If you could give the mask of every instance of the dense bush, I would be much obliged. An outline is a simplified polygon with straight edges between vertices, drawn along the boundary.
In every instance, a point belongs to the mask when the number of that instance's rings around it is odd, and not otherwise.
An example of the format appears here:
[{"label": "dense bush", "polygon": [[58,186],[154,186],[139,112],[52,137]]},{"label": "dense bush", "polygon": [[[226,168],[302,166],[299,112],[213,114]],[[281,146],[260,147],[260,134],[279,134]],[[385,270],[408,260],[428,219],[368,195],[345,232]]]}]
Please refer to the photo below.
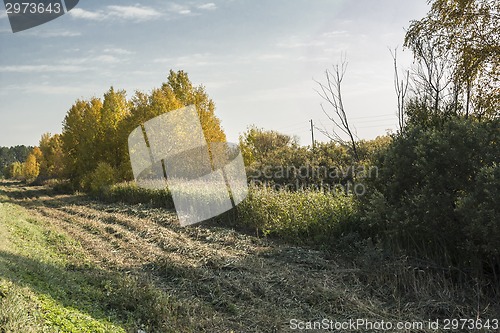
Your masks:
[{"label": "dense bush", "polygon": [[463,229],[468,238],[462,246],[465,251],[472,253],[477,254],[487,262],[492,269],[495,263],[500,263],[500,166],[497,162],[492,165],[482,168],[475,180],[473,190],[458,199],[456,211],[460,220],[463,221]]},{"label": "dense bush", "polygon": [[481,122],[458,118],[452,118],[435,125],[413,125],[396,138],[387,152],[380,160],[380,178],[375,180],[369,196],[364,201],[363,209],[365,231],[369,235],[376,235],[393,249],[404,249],[408,254],[423,258],[429,258],[447,265],[475,268],[500,264],[498,253],[499,237],[500,220],[498,216],[499,197],[498,184],[498,165],[500,161],[499,128],[499,120]]},{"label": "dense bush", "polygon": [[368,171],[376,158],[391,143],[391,136],[381,136],[371,140],[362,140],[357,143],[359,160],[354,160],[349,152],[349,148],[336,142],[317,142],[314,148],[299,146],[296,140],[292,137],[275,131],[270,131],[251,127],[240,138],[240,145],[244,159],[248,178],[250,182],[257,184],[276,185],[277,188],[288,187],[289,189],[312,188],[324,185],[331,186],[353,184],[358,176]]},{"label": "dense bush", "polygon": [[343,232],[351,229],[356,217],[356,201],[353,195],[325,193],[318,191],[292,191],[284,190],[278,191],[268,188],[251,187],[248,196],[238,207],[238,223],[245,227],[249,227],[257,229],[268,235],[275,236],[297,244],[321,245],[333,243]]},{"label": "dense bush", "polygon": [[116,182],[115,170],[108,164],[104,162],[99,162],[95,170],[84,180],[84,184],[83,188],[90,191],[91,193],[96,194],[102,191],[107,191],[110,186]]},{"label": "dense bush", "polygon": [[18,180],[22,180],[24,171],[23,169],[24,165],[24,163],[19,162],[15,162],[8,166],[6,173],[7,178],[15,179]]}]

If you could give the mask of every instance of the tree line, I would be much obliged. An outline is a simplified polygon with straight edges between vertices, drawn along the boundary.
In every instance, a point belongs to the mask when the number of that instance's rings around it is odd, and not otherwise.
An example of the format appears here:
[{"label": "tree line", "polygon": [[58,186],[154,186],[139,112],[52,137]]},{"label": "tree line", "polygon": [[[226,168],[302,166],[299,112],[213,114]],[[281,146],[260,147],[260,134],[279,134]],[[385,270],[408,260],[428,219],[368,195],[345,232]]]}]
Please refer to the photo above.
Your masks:
[{"label": "tree line", "polygon": [[20,178],[23,176],[22,169],[22,165],[26,160],[33,148],[22,145],[18,146],[12,147],[0,147],[0,178]]},{"label": "tree line", "polygon": [[[7,170],[6,177],[25,180],[29,182],[53,179],[68,179],[75,190],[91,190],[118,182],[132,180],[133,176],[128,154],[128,136],[131,131],[145,122],[161,114],[192,104],[196,107],[207,142],[222,142],[226,140],[219,121],[215,114],[215,105],[206,92],[203,86],[194,86],[185,71],[170,71],[166,82],[159,88],[155,88],[149,93],[137,92],[128,100],[125,90],[117,90],[112,87],[100,98],[95,97],[85,100],[79,99],[70,108],[63,121],[62,133],[53,135],[49,133],[42,135],[38,147],[23,150],[24,154],[11,160],[5,159]],[[12,149],[17,153],[18,149]]]}]

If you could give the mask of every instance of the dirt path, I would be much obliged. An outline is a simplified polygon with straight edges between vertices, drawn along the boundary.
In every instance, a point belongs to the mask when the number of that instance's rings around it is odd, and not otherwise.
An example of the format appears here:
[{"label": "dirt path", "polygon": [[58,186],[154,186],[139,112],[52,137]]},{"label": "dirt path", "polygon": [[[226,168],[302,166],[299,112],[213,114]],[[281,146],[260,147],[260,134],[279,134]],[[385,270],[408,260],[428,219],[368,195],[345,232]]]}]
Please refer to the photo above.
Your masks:
[{"label": "dirt path", "polygon": [[364,318],[375,320],[398,320],[394,307],[378,301],[359,288],[361,284],[355,270],[326,257],[320,252],[297,247],[279,245],[271,241],[246,235],[228,229],[202,226],[182,228],[178,226],[174,212],[160,209],[149,209],[140,205],[103,204],[78,195],[56,195],[44,187],[27,187],[19,184],[0,182],[0,190],[8,201],[26,208],[36,217],[42,219],[55,228],[69,235],[80,243],[91,261],[100,268],[119,274],[131,274],[153,281],[155,285],[185,305],[194,326],[200,331],[213,332],[290,332],[290,319],[305,321],[328,319],[337,320]]}]

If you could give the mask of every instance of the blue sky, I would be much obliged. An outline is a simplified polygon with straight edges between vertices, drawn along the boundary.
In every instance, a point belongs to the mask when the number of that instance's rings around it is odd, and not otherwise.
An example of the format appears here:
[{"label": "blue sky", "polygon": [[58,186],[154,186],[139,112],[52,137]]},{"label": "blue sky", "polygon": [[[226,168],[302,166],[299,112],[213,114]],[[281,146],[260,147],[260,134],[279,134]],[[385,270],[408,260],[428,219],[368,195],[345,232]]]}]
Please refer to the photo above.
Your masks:
[{"label": "blue sky", "polygon": [[[322,101],[315,91],[317,85],[313,79],[324,81],[324,70],[339,62],[342,53],[346,54],[348,65],[343,88],[346,109],[359,138],[372,138],[396,127],[396,100],[393,87],[392,59],[388,48],[401,47],[410,20],[422,18],[428,10],[425,0],[217,0],[174,2],[159,0],[111,1],[81,0],[77,7],[64,16],[40,26],[13,35],[4,10],[0,12],[0,147],[22,144],[35,145],[44,132],[60,133],[64,116],[76,99],[102,95],[110,86],[127,91],[130,98],[136,90],[148,91],[164,82],[170,69],[187,71],[193,83],[203,84],[216,105],[216,112],[230,141],[234,141],[251,124],[298,136],[302,145],[310,144],[309,120],[313,119],[318,126],[331,127],[320,107]],[[400,51],[400,61],[403,66],[411,65],[411,53]],[[328,140],[316,130],[315,135],[318,140]]]}]

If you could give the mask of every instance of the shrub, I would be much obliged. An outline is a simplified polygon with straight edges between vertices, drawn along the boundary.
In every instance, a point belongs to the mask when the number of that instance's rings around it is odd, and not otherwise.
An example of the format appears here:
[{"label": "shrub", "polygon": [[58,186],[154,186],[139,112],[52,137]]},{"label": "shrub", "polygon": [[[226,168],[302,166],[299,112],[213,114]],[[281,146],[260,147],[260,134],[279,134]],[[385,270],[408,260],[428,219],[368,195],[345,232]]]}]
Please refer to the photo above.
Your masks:
[{"label": "shrub", "polygon": [[338,236],[351,227],[356,219],[356,201],[353,196],[341,194],[337,195],[310,190],[293,192],[286,190],[279,191],[268,188],[251,187],[248,197],[238,206],[238,223],[245,227],[250,227],[261,231],[265,234],[278,237],[294,243],[316,245],[334,243],[334,237]]},{"label": "shrub", "polygon": [[459,198],[456,211],[463,222],[463,232],[468,236],[465,243],[462,246],[464,251],[477,254],[483,259],[483,264],[494,272],[500,268],[494,266],[500,264],[500,206],[499,202],[500,194],[500,164],[494,164],[491,166],[483,167],[479,172],[472,191]]},{"label": "shrub", "polygon": [[500,161],[499,120],[479,122],[472,120],[453,118],[436,125],[413,125],[396,138],[380,161],[380,177],[374,183],[370,194],[363,203],[363,218],[368,234],[377,236],[393,249],[404,249],[408,254],[423,258],[430,258],[445,265],[459,266],[465,268],[482,265],[483,261],[493,256],[498,259],[499,233],[490,232],[498,223],[498,212],[494,207],[498,206],[497,175],[496,167]]},{"label": "shrub", "polygon": [[97,194],[106,191],[110,186],[116,182],[115,175],[115,170],[108,164],[103,162],[99,162],[95,170],[91,173],[89,177],[86,177],[86,183],[84,188],[88,190],[93,194]]},{"label": "shrub", "polygon": [[75,193],[75,189],[72,184],[73,183],[69,180],[59,179],[49,179],[47,180],[42,182],[42,184],[51,187],[55,193],[60,194],[71,194]]}]

